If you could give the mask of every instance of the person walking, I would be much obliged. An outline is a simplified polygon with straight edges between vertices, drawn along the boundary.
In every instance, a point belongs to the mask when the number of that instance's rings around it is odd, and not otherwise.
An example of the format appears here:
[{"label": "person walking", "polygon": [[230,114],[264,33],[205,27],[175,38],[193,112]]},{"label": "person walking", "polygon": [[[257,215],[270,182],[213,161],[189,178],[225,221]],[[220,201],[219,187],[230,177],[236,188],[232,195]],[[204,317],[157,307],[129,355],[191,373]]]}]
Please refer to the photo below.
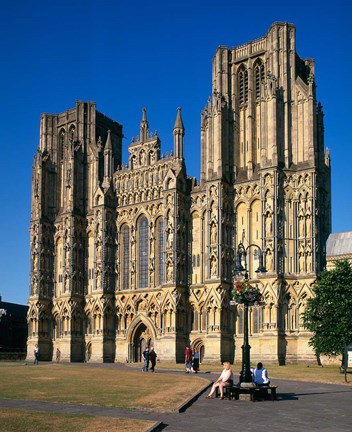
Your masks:
[{"label": "person walking", "polygon": [[60,362],[61,352],[59,348],[57,348],[56,353],[56,361],[59,362]]},{"label": "person walking", "polygon": [[38,344],[36,344],[34,350],[34,364],[37,365],[39,364],[39,349]]},{"label": "person walking", "polygon": [[193,362],[192,366],[193,368],[193,372],[198,373],[199,369],[200,362],[200,358],[198,350],[195,347],[193,354]]},{"label": "person walking", "polygon": [[185,350],[185,363],[186,373],[190,373],[192,370],[192,351],[190,347],[188,345]]},{"label": "person walking", "polygon": [[149,355],[150,360],[151,364],[151,368],[150,368],[152,372],[155,372],[155,368],[157,355],[154,349],[154,347],[151,347]]},{"label": "person walking", "polygon": [[148,372],[149,368],[149,363],[150,357],[149,348],[147,345],[143,353],[143,359],[144,363],[143,368],[143,372]]}]

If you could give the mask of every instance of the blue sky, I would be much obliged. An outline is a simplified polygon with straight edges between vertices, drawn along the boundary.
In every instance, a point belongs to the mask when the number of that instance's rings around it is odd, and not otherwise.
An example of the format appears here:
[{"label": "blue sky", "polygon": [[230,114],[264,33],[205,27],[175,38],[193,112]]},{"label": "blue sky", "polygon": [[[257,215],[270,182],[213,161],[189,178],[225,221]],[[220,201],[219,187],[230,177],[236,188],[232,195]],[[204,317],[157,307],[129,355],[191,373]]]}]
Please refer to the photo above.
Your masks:
[{"label": "blue sky", "polygon": [[98,110],[124,125],[124,155],[132,136],[138,135],[142,109],[146,106],[150,129],[158,130],[163,152],[172,150],[172,130],[178,106],[182,106],[182,115],[186,130],[185,153],[188,174],[199,177],[200,131],[200,114],[211,92],[211,61],[218,44],[230,47],[264,36],[274,21],[286,21],[296,25],[297,49],[300,56],[314,58],[315,62],[318,100],[323,104],[325,115],[325,145],[331,150],[332,168],[332,232],[352,231],[352,203],[350,190],[352,165],[351,120],[351,7],[348,1],[336,0],[327,4],[320,1],[257,1],[246,2],[220,0],[206,1],[164,1],[62,0],[58,2],[50,0],[19,0],[15,2],[2,2],[0,18],[0,122],[1,128],[0,185],[0,293],[4,301],[26,304],[29,290],[29,235],[31,176],[32,161],[39,142],[39,122],[41,113],[59,113],[75,106],[75,100],[96,101]]}]

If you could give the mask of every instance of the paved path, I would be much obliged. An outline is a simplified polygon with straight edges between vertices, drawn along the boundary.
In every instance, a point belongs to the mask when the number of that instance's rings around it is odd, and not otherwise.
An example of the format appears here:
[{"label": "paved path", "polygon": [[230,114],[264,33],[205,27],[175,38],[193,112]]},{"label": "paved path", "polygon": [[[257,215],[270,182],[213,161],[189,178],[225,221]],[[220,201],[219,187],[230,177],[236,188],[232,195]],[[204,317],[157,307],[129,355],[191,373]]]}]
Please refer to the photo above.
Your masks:
[{"label": "paved path", "polygon": [[[263,428],[275,432],[303,432],[307,431],[334,432],[352,432],[352,387],[347,385],[335,385],[275,380],[274,384],[278,385],[278,401],[253,402],[229,400],[205,399],[205,393],[198,396],[180,413],[169,414],[149,413],[143,412],[74,404],[60,404],[31,401],[12,400],[0,399],[0,407],[8,407],[42,411],[58,411],[64,413],[75,413],[116,417],[127,417],[155,421],[157,426],[152,430],[172,432],[190,430],[194,432],[203,432],[212,431],[217,432],[238,430],[242,432],[263,430]],[[213,381],[219,375],[207,374],[199,374]],[[127,366],[115,365],[95,365],[99,367],[123,368]],[[172,371],[176,374],[184,373],[179,371]],[[159,369],[158,373],[165,373]]]}]

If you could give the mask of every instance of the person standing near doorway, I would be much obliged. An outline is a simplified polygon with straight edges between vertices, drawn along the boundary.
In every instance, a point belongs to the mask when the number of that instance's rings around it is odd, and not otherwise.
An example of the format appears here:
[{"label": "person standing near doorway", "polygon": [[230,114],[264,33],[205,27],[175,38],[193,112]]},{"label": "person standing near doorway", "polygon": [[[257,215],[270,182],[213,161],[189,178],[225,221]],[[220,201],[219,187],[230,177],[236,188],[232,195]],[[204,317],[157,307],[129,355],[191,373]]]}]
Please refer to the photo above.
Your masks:
[{"label": "person standing near doorway", "polygon": [[199,369],[200,362],[200,358],[198,350],[195,347],[193,354],[193,362],[192,366],[193,368],[193,372],[198,373]]},{"label": "person standing near doorway", "polygon": [[149,348],[147,345],[143,353],[143,359],[144,363],[143,368],[143,372],[148,372],[149,368],[149,363],[150,357]]},{"label": "person standing near doorway", "polygon": [[150,360],[151,364],[151,371],[154,372],[155,372],[155,368],[157,355],[154,349],[154,347],[151,347],[149,355]]},{"label": "person standing near doorway", "polygon": [[192,349],[188,346],[186,346],[185,353],[185,363],[186,373],[190,373],[192,370]]}]

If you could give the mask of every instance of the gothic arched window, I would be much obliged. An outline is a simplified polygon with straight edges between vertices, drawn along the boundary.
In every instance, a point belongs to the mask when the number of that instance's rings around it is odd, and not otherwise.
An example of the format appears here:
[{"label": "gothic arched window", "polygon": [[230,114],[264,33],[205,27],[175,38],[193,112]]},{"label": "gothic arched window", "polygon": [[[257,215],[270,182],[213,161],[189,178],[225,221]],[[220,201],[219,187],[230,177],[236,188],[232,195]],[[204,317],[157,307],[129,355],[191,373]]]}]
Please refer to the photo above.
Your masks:
[{"label": "gothic arched window", "polygon": [[261,61],[258,61],[255,65],[254,69],[255,85],[255,92],[256,98],[257,100],[261,97],[260,96],[261,85],[264,80],[264,66]]},{"label": "gothic arched window", "polygon": [[149,261],[148,252],[148,242],[149,238],[148,233],[148,221],[146,217],[143,217],[139,223],[139,288],[146,288],[148,285],[148,259]]},{"label": "gothic arched window", "polygon": [[161,218],[157,220],[157,275],[158,279],[157,284],[160,285],[164,283],[165,281],[165,227],[164,220],[165,219]]},{"label": "gothic arched window", "polygon": [[122,255],[121,259],[122,269],[122,289],[129,289],[129,277],[130,271],[129,267],[130,261],[130,247],[129,249],[130,241],[130,230],[128,226],[124,225],[121,231],[122,243],[121,241],[122,247]]},{"label": "gothic arched window", "polygon": [[69,136],[70,140],[74,141],[75,129],[75,127],[73,126],[71,126],[69,132]]},{"label": "gothic arched window", "polygon": [[64,149],[65,135],[65,131],[62,129],[59,134],[59,147],[60,157],[62,160],[64,153]]},{"label": "gothic arched window", "polygon": [[238,76],[239,94],[239,100],[241,105],[247,103],[248,101],[248,72],[243,65],[240,69]]},{"label": "gothic arched window", "polygon": [[259,307],[254,307],[253,310],[253,333],[259,333],[262,327],[262,309],[258,308]]}]

